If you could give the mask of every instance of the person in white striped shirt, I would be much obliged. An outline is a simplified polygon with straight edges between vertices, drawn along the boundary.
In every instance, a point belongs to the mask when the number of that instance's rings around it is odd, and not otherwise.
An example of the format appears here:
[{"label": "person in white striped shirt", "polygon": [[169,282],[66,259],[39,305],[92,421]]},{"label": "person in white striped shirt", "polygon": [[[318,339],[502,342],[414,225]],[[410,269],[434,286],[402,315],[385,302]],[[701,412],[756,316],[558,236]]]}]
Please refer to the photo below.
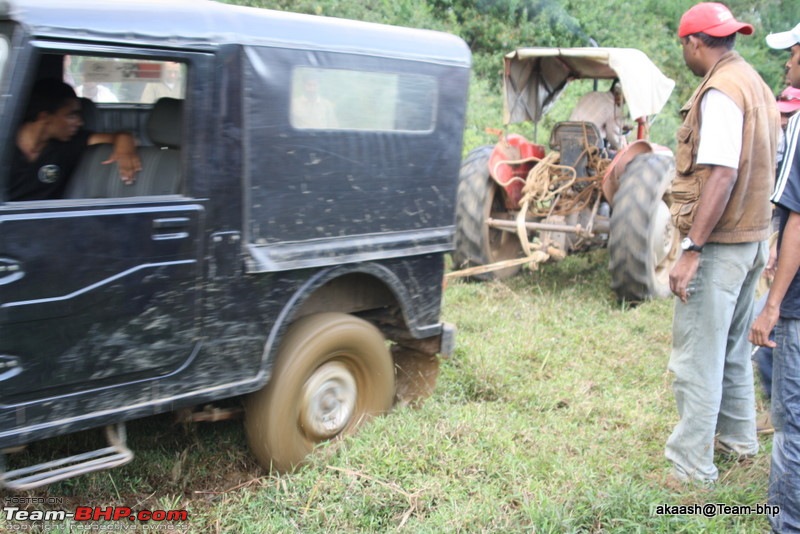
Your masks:
[{"label": "person in white striped shirt", "polygon": [[[785,152],[771,201],[782,209],[779,230],[778,266],[763,309],[751,327],[749,338],[752,343],[773,348],[772,423],[775,429],[769,484],[769,504],[780,506],[780,513],[769,518],[775,532],[800,532],[800,114],[796,113],[788,121]],[[790,49],[791,55],[785,66],[787,78],[792,87],[800,88],[800,23],[791,30],[767,36],[767,44],[774,49]],[[774,326],[775,341],[768,339]]]}]

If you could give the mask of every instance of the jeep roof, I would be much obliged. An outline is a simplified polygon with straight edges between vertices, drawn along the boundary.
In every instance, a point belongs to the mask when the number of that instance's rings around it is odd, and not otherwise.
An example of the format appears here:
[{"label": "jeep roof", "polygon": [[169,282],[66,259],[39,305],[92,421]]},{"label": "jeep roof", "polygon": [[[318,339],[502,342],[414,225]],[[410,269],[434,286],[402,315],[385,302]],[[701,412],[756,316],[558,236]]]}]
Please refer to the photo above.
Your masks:
[{"label": "jeep roof", "polygon": [[[469,50],[462,40],[446,33],[389,26],[335,18],[313,16],[225,4],[208,0],[115,0],[111,2],[98,0],[0,0],[0,19],[12,19],[26,27],[29,33],[41,38],[67,38],[81,41],[156,44],[163,47],[186,48],[212,48],[231,43],[242,44],[279,45],[290,42],[295,48],[299,40],[307,42],[310,50],[332,49],[365,54],[390,50],[398,56],[436,62],[470,64]],[[425,39],[418,39],[421,31],[428,32]]]}]

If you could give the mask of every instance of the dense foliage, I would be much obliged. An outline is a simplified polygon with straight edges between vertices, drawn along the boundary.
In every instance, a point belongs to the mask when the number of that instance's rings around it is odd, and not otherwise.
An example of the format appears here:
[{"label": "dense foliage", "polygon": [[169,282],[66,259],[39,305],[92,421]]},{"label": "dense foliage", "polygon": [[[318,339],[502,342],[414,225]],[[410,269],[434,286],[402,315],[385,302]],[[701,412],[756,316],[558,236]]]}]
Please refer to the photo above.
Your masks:
[{"label": "dense foliage", "polygon": [[[593,3],[580,0],[225,0],[230,3],[445,31],[461,36],[469,45],[473,53],[474,74],[469,121],[465,137],[466,148],[492,140],[483,133],[484,127],[501,127],[500,75],[504,53],[521,46],[541,46],[556,47],[583,46],[634,47],[643,50],[677,85],[669,104],[657,121],[652,133],[656,141],[669,145],[678,122],[678,109],[690,95],[697,81],[684,65],[676,33],[681,14],[696,2],[689,0],[608,0]],[[787,30],[800,21],[800,3],[796,0],[725,0],[738,19],[754,24],[756,31],[753,36],[739,36],[736,49],[752,63],[777,94],[783,87],[783,65],[787,58],[786,53],[770,50],[763,39],[768,33]],[[561,120],[566,113],[555,106],[553,119],[545,120],[537,137],[541,142],[553,120]],[[570,109],[579,95],[569,91],[564,97],[563,109]]]}]

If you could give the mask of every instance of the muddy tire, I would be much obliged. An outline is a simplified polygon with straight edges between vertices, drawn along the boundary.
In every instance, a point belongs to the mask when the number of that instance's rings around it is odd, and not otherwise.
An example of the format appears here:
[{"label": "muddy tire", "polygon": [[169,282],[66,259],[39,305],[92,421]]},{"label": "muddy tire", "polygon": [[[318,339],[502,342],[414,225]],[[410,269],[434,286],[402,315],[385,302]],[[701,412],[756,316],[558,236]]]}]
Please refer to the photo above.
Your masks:
[{"label": "muddy tire", "polygon": [[391,408],[395,392],[395,384],[393,362],[384,337],[378,329],[364,320],[343,313],[323,313],[304,318],[291,326],[281,346],[268,385],[248,398],[246,404],[245,427],[250,448],[262,466],[286,472],[300,465],[317,444],[348,435],[373,416],[386,412]]},{"label": "muddy tire", "polygon": [[[486,221],[490,218],[513,220],[503,204],[502,190],[490,176],[488,165],[493,146],[483,146],[471,151],[462,164],[457,194],[454,263],[455,270],[486,265],[504,260],[519,258],[523,253],[518,237],[513,233],[487,228]],[[478,280],[504,279],[515,275],[522,266],[514,266],[488,273],[472,276]]]},{"label": "muddy tire", "polygon": [[669,157],[648,153],[635,157],[621,176],[619,189],[615,195],[610,223],[609,250],[612,287],[620,300],[635,303],[650,299],[670,296],[669,281],[669,272],[679,256],[679,235],[673,225],[668,206],[664,198],[674,172],[674,161]]}]

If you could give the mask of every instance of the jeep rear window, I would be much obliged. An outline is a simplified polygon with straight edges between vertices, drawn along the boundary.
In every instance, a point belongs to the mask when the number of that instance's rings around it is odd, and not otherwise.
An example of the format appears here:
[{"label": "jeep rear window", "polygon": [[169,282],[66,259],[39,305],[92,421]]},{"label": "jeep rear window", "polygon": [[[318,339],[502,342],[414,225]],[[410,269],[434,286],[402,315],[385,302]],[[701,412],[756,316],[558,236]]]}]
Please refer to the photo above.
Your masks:
[{"label": "jeep rear window", "polygon": [[151,104],[161,97],[184,98],[185,92],[186,66],[179,63],[162,61],[68,55],[64,57],[64,81],[73,86],[78,96],[88,98],[97,103],[118,103]]},{"label": "jeep rear window", "polygon": [[297,129],[390,131],[429,131],[434,127],[437,97],[437,83],[435,78],[423,75],[404,73],[369,72],[352,70],[299,67],[293,70],[290,115],[290,124]]}]

